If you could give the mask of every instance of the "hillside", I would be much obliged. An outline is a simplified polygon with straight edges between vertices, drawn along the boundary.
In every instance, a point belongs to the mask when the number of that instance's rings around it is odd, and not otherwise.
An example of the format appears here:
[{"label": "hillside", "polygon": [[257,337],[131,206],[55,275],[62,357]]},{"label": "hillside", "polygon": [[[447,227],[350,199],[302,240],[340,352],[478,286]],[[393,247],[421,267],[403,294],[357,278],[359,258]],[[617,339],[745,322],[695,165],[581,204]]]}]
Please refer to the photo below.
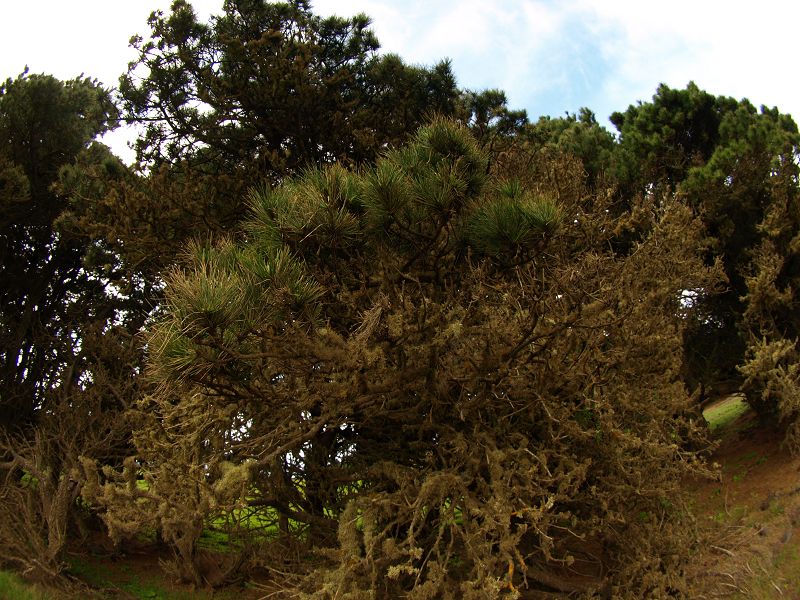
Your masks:
[{"label": "hillside", "polygon": [[782,434],[769,428],[759,427],[756,417],[737,396],[732,396],[709,407],[706,412],[720,444],[712,458],[721,466],[721,481],[693,485],[697,518],[707,530],[708,542],[702,558],[697,562],[698,598],[727,597],[745,599],[800,598],[800,485],[800,458],[791,456],[780,444]]}]

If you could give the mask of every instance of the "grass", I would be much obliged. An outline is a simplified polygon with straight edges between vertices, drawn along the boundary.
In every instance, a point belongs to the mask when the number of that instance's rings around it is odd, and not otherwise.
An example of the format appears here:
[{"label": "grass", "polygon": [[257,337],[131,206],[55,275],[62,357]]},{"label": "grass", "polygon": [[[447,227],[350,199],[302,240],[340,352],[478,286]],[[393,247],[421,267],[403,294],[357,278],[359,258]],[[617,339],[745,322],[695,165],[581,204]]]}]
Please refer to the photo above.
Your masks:
[{"label": "grass", "polygon": [[[722,464],[724,484],[716,489],[706,491],[705,496],[696,498],[708,511],[711,518],[721,526],[729,556],[718,555],[713,558],[718,575],[722,575],[725,596],[736,600],[768,600],[780,598],[800,598],[800,536],[796,535],[800,513],[800,497],[794,489],[796,485],[797,459],[791,459],[781,452],[772,436],[758,429],[758,423],[741,395],[732,395],[709,407],[703,414],[715,437],[721,441],[722,452],[716,455]],[[725,500],[720,507],[724,487]]]},{"label": "grass", "polygon": [[23,581],[18,575],[7,571],[0,571],[0,600],[46,600],[52,596],[46,596],[36,587]]},{"label": "grass", "polygon": [[755,573],[747,582],[746,589],[732,597],[737,600],[772,600],[778,598],[798,598],[792,594],[800,590],[800,552],[796,546],[789,546],[780,551],[771,564],[756,565],[750,569]]},{"label": "grass", "polygon": [[[173,589],[167,584],[163,575],[157,567],[150,573],[144,573],[139,569],[134,569],[125,563],[113,564],[106,563],[98,564],[73,555],[69,561],[71,573],[95,589],[109,590],[105,597],[114,598],[119,596],[112,590],[118,590],[130,597],[143,600],[209,600],[213,598],[220,600],[232,600],[241,596],[235,591],[218,590],[214,592],[205,590],[187,590]],[[33,597],[37,600],[46,600],[43,598]]]},{"label": "grass", "polygon": [[742,396],[735,395],[706,409],[703,414],[712,432],[716,432],[726,427],[743,415],[749,410],[749,406]]}]

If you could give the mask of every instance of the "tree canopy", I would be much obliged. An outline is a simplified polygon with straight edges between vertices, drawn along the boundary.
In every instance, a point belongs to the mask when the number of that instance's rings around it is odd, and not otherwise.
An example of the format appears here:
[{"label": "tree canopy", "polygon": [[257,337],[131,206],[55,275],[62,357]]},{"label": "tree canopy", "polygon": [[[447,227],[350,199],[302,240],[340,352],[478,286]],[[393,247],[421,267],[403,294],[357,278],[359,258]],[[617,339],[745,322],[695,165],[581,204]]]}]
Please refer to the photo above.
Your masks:
[{"label": "tree canopy", "polygon": [[0,277],[3,283],[0,293],[0,419],[5,425],[29,423],[44,403],[49,391],[74,365],[80,350],[81,326],[87,313],[98,319],[109,316],[103,283],[82,268],[86,245],[56,232],[54,224],[67,206],[67,201],[52,190],[61,167],[71,162],[99,134],[114,126],[117,113],[107,91],[95,81],[84,78],[63,82],[49,76],[24,73],[15,79],[8,79],[0,87]]},{"label": "tree canopy", "polygon": [[[397,55],[377,55],[378,44],[366,16],[321,18],[313,13],[308,2],[271,3],[249,0],[229,0],[208,23],[199,22],[189,2],[175,1],[169,13],[154,12],[149,20],[150,37],[135,36],[131,42],[139,54],[119,83],[122,119],[145,129],[136,143],[137,158],[151,173],[146,179],[127,177],[73,206],[78,225],[95,235],[117,242],[117,249],[139,265],[154,261],[156,271],[169,264],[192,237],[218,235],[236,228],[246,211],[245,198],[249,188],[274,185],[305,168],[326,163],[358,165],[374,160],[383,150],[402,142],[431,115],[455,115],[461,96],[447,60],[432,67],[408,66]],[[86,165],[88,179],[105,178],[101,171]],[[71,185],[88,187],[76,176]]]},{"label": "tree canopy", "polygon": [[736,368],[743,364],[751,334],[743,318],[749,301],[746,281],[751,277],[765,232],[764,223],[774,203],[786,194],[786,168],[796,160],[799,140],[797,126],[789,116],[765,107],[758,110],[746,100],[712,96],[691,82],[684,91],[661,85],[651,102],[631,106],[623,113],[616,113],[610,117],[619,130],[620,138],[610,165],[624,198],[636,193],[646,194],[660,187],[682,194],[703,221],[707,238],[706,262],[721,261],[728,283],[725,290],[711,294],[699,294],[691,300],[698,306],[698,318],[687,331],[686,347],[688,384],[714,387],[723,382],[725,389],[736,389],[743,377]]}]

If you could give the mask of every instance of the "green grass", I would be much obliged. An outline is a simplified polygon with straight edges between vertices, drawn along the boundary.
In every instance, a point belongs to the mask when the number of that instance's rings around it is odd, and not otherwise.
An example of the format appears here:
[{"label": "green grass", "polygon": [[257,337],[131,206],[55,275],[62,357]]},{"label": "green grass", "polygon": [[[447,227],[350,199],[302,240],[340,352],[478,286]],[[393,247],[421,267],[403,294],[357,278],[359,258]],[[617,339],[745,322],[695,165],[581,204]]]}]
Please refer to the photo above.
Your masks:
[{"label": "green grass", "polygon": [[0,571],[0,600],[45,600],[51,596],[46,596],[35,587],[23,581],[20,577],[13,573],[6,571]]},{"label": "green grass", "polygon": [[747,412],[750,409],[744,398],[738,395],[734,395],[719,403],[705,410],[703,414],[711,430],[715,432],[725,428]]},{"label": "green grass", "polygon": [[731,508],[718,511],[713,517],[714,520],[721,523],[734,524],[742,522],[748,514],[748,509],[746,506],[738,505]]},{"label": "green grass", "polygon": [[[97,588],[111,590],[117,589],[136,599],[147,600],[209,600],[213,598],[221,600],[233,600],[238,594],[234,591],[217,591],[216,593],[204,590],[186,591],[168,589],[165,585],[164,577],[159,569],[155,569],[151,575],[143,575],[134,571],[128,566],[122,563],[110,569],[108,564],[98,565],[79,557],[74,556],[69,559],[70,572],[92,587]],[[33,597],[37,600],[45,599]]]},{"label": "green grass", "polygon": [[[229,513],[225,513],[209,518],[198,542],[199,547],[219,552],[225,552],[235,548],[239,544],[235,540],[237,531],[241,533],[249,534],[252,539],[270,539],[278,536],[278,512],[272,507],[260,507],[256,509],[248,507],[233,510]],[[289,519],[289,529],[296,532],[300,526],[296,521]],[[231,539],[233,533],[233,542]]]}]

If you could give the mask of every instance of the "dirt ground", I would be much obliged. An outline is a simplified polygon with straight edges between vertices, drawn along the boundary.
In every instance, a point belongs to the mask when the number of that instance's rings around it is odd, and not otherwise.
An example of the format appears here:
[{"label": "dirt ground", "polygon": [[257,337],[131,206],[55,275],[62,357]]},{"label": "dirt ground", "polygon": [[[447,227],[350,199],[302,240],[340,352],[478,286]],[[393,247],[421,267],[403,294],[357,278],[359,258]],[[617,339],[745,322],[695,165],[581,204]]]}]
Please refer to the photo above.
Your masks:
[{"label": "dirt ground", "polygon": [[721,481],[690,484],[695,512],[704,535],[696,566],[697,598],[785,599],[800,600],[800,457],[793,457],[781,444],[782,432],[760,428],[753,414],[748,412],[720,428],[716,433],[721,443],[711,459],[721,466]]}]

